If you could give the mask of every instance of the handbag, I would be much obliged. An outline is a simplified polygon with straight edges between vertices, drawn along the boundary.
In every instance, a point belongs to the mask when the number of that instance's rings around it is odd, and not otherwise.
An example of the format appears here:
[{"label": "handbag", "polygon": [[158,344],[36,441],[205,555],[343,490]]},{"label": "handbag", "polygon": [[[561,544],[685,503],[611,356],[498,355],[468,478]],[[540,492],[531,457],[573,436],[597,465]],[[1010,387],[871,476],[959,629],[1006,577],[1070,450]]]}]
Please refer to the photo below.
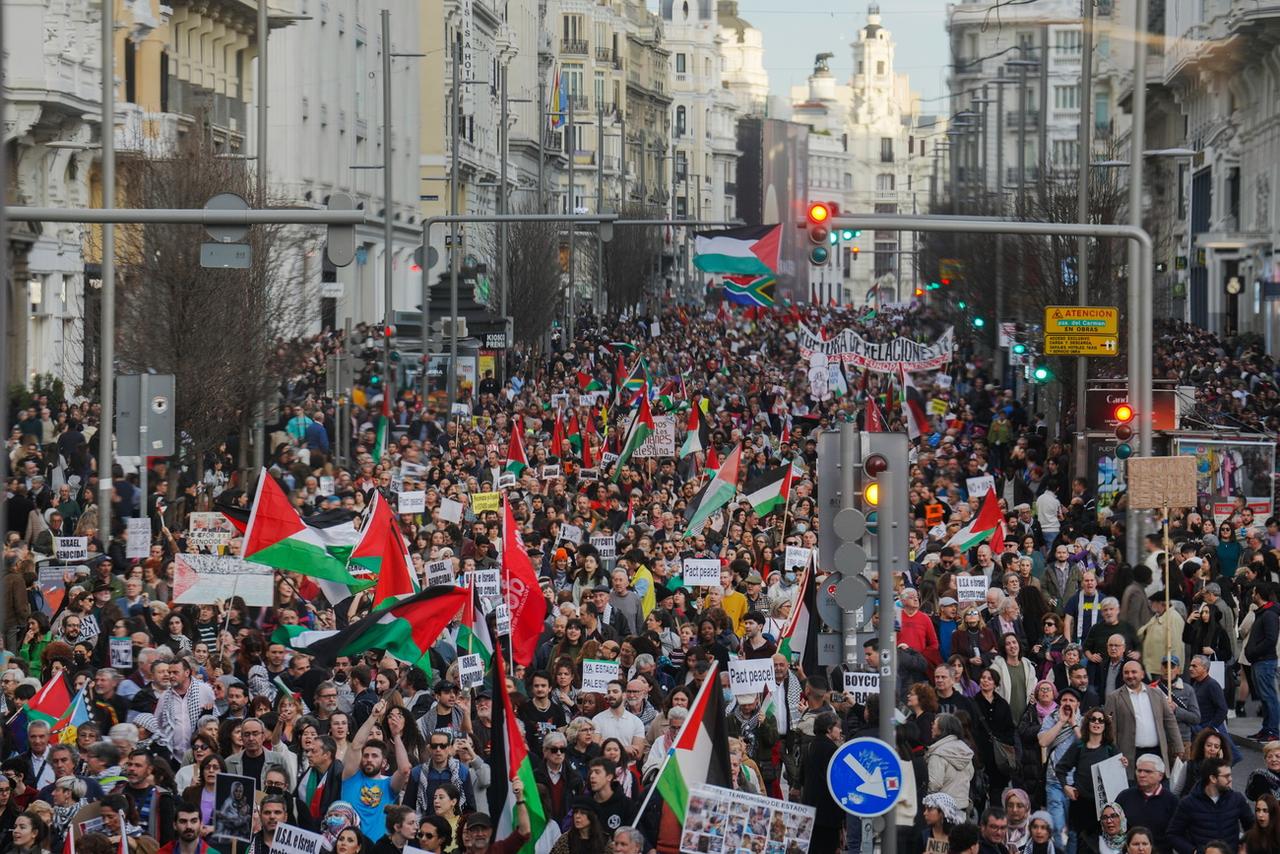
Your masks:
[{"label": "handbag", "polygon": [[993,739],[993,750],[996,769],[1008,776],[1016,774],[1019,770],[1015,749],[1013,745],[1008,745]]}]

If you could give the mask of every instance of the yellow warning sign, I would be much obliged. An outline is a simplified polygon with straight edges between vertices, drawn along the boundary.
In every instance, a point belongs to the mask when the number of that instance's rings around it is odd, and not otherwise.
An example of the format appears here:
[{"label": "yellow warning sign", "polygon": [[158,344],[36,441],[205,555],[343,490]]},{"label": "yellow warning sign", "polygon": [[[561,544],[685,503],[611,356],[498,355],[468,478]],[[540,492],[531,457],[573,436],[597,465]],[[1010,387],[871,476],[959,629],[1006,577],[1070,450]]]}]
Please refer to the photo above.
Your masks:
[{"label": "yellow warning sign", "polygon": [[1054,334],[1086,334],[1116,336],[1118,332],[1119,311],[1117,307],[1094,306],[1046,306],[1045,311],[1044,332],[1046,336]]},{"label": "yellow warning sign", "polygon": [[1046,355],[1065,355],[1115,357],[1119,355],[1118,338],[1113,335],[1072,333],[1068,334],[1045,334],[1044,339],[1044,351]]}]

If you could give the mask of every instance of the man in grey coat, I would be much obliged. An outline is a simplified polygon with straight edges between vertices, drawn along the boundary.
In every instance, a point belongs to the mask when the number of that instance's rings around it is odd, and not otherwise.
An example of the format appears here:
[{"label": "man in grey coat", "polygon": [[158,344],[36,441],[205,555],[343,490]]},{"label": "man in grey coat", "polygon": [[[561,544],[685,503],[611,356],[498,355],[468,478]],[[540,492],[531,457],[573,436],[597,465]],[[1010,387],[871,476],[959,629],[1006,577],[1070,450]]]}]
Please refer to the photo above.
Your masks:
[{"label": "man in grey coat", "polygon": [[1161,662],[1164,678],[1155,686],[1167,695],[1172,685],[1172,694],[1166,697],[1166,702],[1173,713],[1184,743],[1189,745],[1193,739],[1193,730],[1200,722],[1200,711],[1194,687],[1188,682],[1181,679],[1180,659],[1176,654],[1163,658]]}]

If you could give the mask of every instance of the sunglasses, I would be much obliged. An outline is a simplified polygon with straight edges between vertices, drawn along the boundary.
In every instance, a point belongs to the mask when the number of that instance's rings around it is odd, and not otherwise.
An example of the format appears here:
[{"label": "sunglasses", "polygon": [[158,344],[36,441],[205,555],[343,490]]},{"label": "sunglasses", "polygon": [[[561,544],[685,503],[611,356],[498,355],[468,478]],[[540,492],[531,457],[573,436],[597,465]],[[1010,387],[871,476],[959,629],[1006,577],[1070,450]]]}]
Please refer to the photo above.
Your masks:
[{"label": "sunglasses", "polygon": [[447,744],[433,743],[429,745],[431,749],[435,749],[442,750],[447,749],[448,745]]},{"label": "sunglasses", "polygon": [[1105,724],[1107,720],[1103,717],[1093,716],[1087,719],[1089,724],[1098,723]]},{"label": "sunglasses", "polygon": [[566,749],[563,747],[553,746],[549,746],[544,748],[546,751],[554,753],[564,753]]}]

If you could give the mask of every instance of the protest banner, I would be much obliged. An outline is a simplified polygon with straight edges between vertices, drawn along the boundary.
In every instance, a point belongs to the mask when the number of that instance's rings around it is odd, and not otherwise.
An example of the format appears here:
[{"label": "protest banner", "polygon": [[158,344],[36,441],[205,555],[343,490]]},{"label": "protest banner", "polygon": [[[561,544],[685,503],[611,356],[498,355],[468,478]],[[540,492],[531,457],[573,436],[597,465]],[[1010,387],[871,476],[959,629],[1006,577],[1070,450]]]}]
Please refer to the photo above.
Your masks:
[{"label": "protest banner", "polygon": [[636,458],[651,458],[674,457],[676,450],[676,419],[674,415],[653,415],[654,429],[641,445],[632,455]]},{"label": "protest banner", "polygon": [[720,561],[715,558],[685,558],[682,563],[683,582],[686,587],[711,587],[720,585]]},{"label": "protest banner", "polygon": [[335,477],[327,475],[322,475],[319,479],[319,491],[322,496],[326,496],[333,495],[335,490]]},{"label": "protest banner", "polygon": [[[685,820],[681,830],[680,851],[686,854],[806,854],[810,849],[810,842],[816,820],[816,807],[730,789],[707,785],[698,785],[690,788]],[[819,854],[834,854],[828,850]]]},{"label": "protest banner", "polygon": [[478,515],[484,512],[496,512],[500,510],[501,504],[501,494],[497,492],[482,492],[472,494],[471,498],[473,512]]},{"label": "protest banner", "polygon": [[1114,802],[1119,794],[1128,788],[1128,783],[1124,755],[1117,755],[1097,762],[1091,768],[1095,797],[1096,815],[1100,818],[1105,805]]},{"label": "protest banner", "polygon": [[109,637],[109,654],[110,666],[124,673],[133,669],[133,656],[132,639],[128,637]]},{"label": "protest banner", "polygon": [[499,475],[497,486],[498,489],[509,489],[515,487],[517,483],[517,477],[515,473],[511,472],[504,472]]},{"label": "protest banner", "polygon": [[844,692],[851,698],[854,703],[865,704],[870,697],[879,695],[880,676],[879,672],[865,672],[845,671],[844,676]]},{"label": "protest banner", "polygon": [[216,776],[212,837],[229,842],[233,840],[248,843],[252,840],[255,796],[258,780],[253,777],[222,773]]},{"label": "protest banner", "polygon": [[951,361],[955,340],[954,327],[948,327],[934,344],[920,343],[904,337],[898,337],[888,341],[874,342],[865,340],[853,330],[847,328],[826,339],[801,323],[797,330],[797,341],[799,353],[806,363],[815,352],[825,354],[830,360],[879,373],[922,372],[940,369]]},{"label": "protest banner", "polygon": [[425,491],[411,491],[398,494],[398,505],[397,509],[399,514],[419,514],[425,512]]},{"label": "protest banner", "polygon": [[448,498],[441,498],[439,506],[439,515],[442,520],[461,524],[464,507],[462,503]]},{"label": "protest banner", "polygon": [[447,558],[435,560],[426,563],[424,567],[427,579],[427,586],[448,585],[453,585],[455,580],[452,561]]},{"label": "protest banner", "polygon": [[179,604],[211,604],[218,600],[227,600],[234,596],[242,597],[247,605],[253,607],[268,607],[272,605],[274,592],[273,572],[271,568],[229,556],[190,554],[177,554],[175,558],[174,582],[172,590],[175,602]]},{"label": "protest banner", "polygon": [[582,662],[583,673],[581,690],[585,692],[598,693],[607,693],[609,681],[619,679],[620,666],[618,661],[611,661],[587,659]]},{"label": "protest banner", "polygon": [[802,569],[808,565],[811,555],[811,549],[800,546],[785,546],[784,571],[788,571],[794,568]]},{"label": "protest banner", "polygon": [[59,561],[71,562],[88,560],[88,537],[54,537],[55,558]]},{"label": "protest banner", "polygon": [[549,464],[542,467],[540,476],[542,480],[552,480],[562,477],[560,464]]},{"label": "protest banner", "polygon": [[561,525],[560,532],[559,541],[564,542],[568,542],[577,545],[581,545],[583,538],[583,529],[580,527],[565,523]]},{"label": "protest banner", "polygon": [[152,535],[151,522],[149,518],[128,518],[127,522],[126,535],[126,559],[146,559],[149,555]]},{"label": "protest banner", "polygon": [[58,564],[42,563],[37,565],[37,582],[42,598],[41,611],[49,616],[55,614],[61,607],[65,598],[66,590],[65,578],[68,571],[74,571],[75,567]]},{"label": "protest banner", "polygon": [[292,825],[282,823],[277,826],[268,854],[325,854],[327,848],[323,834],[308,831]]},{"label": "protest banner", "polygon": [[970,498],[977,498],[984,497],[987,493],[995,488],[994,477],[991,475],[984,475],[976,477],[966,478],[966,486]]},{"label": "protest banner", "polygon": [[501,590],[500,569],[478,569],[473,571],[473,584],[477,595],[483,598],[497,598],[501,596]]},{"label": "protest banner", "polygon": [[485,672],[482,657],[478,654],[465,654],[458,657],[459,671],[459,680],[461,687],[465,690],[483,685]]},{"label": "protest banner", "polygon": [[730,692],[736,696],[761,694],[766,686],[775,684],[772,658],[761,659],[738,659],[730,661],[729,666]]},{"label": "protest banner", "polygon": [[986,592],[989,584],[984,576],[974,576],[956,575],[954,579],[957,589],[957,601],[962,602],[984,602],[986,598]]},{"label": "protest banner", "polygon": [[612,535],[593,535],[590,539],[590,545],[596,549],[598,557],[601,561],[614,560],[616,557],[616,542]]},{"label": "protest banner", "polygon": [[188,543],[198,548],[213,551],[229,542],[237,533],[230,520],[220,512],[194,512],[188,516]]},{"label": "protest banner", "polygon": [[496,634],[500,637],[505,637],[510,635],[511,631],[511,615],[509,605],[504,601],[498,603],[495,607],[493,612],[495,617],[495,626]]}]

